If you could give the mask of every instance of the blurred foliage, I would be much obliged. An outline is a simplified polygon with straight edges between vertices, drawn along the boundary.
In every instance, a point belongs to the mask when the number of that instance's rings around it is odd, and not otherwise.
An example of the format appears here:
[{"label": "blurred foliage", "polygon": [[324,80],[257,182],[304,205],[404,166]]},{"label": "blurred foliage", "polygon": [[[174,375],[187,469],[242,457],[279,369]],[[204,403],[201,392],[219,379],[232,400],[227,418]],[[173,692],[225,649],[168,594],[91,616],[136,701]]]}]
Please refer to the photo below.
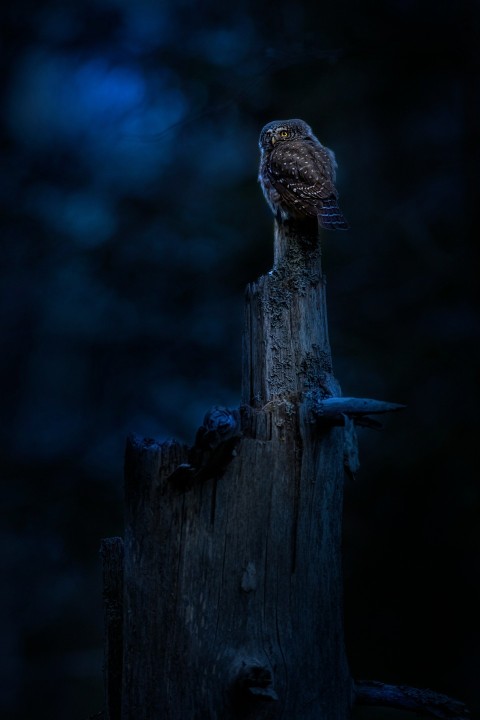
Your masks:
[{"label": "blurred foliage", "polygon": [[2,686],[0,708],[3,718],[83,718],[101,707],[102,619],[100,575],[97,554],[100,537],[122,533],[122,455],[128,432],[190,440],[211,404],[237,405],[239,399],[243,287],[271,266],[271,219],[256,182],[258,132],[264,123],[278,117],[303,117],[337,154],[342,205],[353,229],[347,234],[324,237],[324,265],[329,281],[329,320],[336,372],[345,393],[407,403],[409,410],[391,420],[384,434],[362,431],[362,467],[357,484],[346,488],[344,544],[347,643],[353,672],[359,677],[431,687],[479,706],[479,491],[476,466],[479,342],[477,243],[480,235],[478,207],[480,180],[479,5],[471,0],[414,3],[409,0],[276,3],[273,7],[245,0],[227,8],[215,3],[94,0],[68,2],[19,0],[3,12],[3,122],[1,131],[0,200],[2,207],[1,324],[3,510],[1,564]]}]

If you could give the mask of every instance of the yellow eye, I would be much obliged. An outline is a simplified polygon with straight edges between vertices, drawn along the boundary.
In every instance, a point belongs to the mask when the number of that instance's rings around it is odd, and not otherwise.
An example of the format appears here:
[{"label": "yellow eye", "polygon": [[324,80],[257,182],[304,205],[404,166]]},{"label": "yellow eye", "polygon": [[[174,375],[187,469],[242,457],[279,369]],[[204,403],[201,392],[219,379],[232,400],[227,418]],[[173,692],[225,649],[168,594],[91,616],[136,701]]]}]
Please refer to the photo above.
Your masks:
[{"label": "yellow eye", "polygon": [[280,136],[283,138],[287,138],[289,135],[288,131],[284,130],[280,131]]}]

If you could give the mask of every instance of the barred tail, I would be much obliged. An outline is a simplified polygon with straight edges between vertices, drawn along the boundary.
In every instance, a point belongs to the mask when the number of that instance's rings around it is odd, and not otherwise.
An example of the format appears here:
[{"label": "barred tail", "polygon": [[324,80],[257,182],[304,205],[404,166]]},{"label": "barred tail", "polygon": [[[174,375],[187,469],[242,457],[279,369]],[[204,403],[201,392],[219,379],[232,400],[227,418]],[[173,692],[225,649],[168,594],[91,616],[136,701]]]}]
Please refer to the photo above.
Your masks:
[{"label": "barred tail", "polygon": [[331,197],[323,201],[318,213],[319,224],[323,228],[330,230],[334,230],[338,229],[345,230],[349,229],[349,225],[339,208],[337,200],[335,196],[331,196]]}]

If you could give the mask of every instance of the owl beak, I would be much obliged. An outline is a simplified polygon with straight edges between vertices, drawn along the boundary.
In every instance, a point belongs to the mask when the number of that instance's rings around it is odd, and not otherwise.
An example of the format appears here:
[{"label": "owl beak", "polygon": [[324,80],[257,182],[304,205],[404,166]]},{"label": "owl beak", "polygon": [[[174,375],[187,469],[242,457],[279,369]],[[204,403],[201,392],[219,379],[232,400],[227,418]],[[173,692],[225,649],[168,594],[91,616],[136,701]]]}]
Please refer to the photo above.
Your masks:
[{"label": "owl beak", "polygon": [[271,138],[271,143],[273,146],[276,142],[277,141],[275,136],[272,135]]}]

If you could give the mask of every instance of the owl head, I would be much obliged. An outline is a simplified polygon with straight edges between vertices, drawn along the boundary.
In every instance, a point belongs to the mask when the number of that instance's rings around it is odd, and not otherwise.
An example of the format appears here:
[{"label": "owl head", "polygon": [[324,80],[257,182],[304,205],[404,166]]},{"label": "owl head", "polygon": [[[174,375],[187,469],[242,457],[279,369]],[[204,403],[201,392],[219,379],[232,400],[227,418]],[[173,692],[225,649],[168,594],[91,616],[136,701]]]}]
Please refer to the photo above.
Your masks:
[{"label": "owl head", "polygon": [[261,131],[259,141],[259,146],[262,151],[270,150],[278,142],[287,141],[293,139],[300,139],[313,136],[313,133],[309,125],[300,119],[291,119],[289,120],[278,120],[272,121],[264,126]]}]

